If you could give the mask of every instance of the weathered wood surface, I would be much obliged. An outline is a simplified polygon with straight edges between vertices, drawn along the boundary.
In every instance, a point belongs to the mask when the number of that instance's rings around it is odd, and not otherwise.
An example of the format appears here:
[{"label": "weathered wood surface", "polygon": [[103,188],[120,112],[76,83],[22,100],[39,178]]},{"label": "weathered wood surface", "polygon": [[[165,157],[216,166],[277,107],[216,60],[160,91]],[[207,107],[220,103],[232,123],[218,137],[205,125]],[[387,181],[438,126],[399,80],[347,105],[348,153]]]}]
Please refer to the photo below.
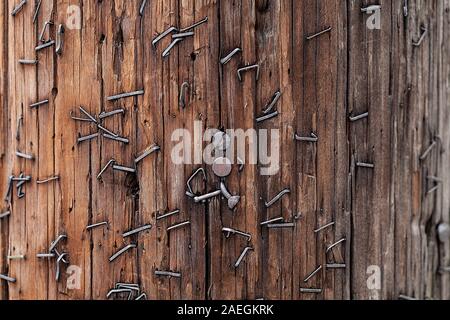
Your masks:
[{"label": "weathered wood surface", "polygon": [[[36,24],[32,23],[35,0],[30,0],[16,17],[10,15],[18,0],[7,0],[0,5],[0,191],[3,199],[9,175],[23,172],[33,176],[33,181],[25,186],[26,198],[17,199],[15,187],[10,217],[0,220],[0,272],[18,279],[14,284],[0,280],[0,299],[103,299],[116,282],[137,282],[151,299],[397,299],[401,294],[417,298],[450,299],[450,274],[438,270],[450,265],[450,241],[440,242],[436,227],[450,221],[450,34],[450,1],[409,0],[407,17],[404,11],[404,1],[381,0],[381,30],[368,29],[361,7],[373,4],[369,1],[313,0],[209,0],[187,1],[168,0],[148,1],[142,16],[138,15],[141,1],[105,1],[43,0]],[[196,119],[201,121],[201,129],[280,129],[280,171],[273,176],[261,176],[261,166],[246,165],[242,174],[235,169],[226,182],[231,192],[242,197],[236,212],[229,211],[225,201],[218,198],[199,206],[185,196],[186,180],[200,165],[176,165],[171,161],[172,131],[183,127],[194,135]],[[98,132],[95,125],[72,121],[69,114],[81,105],[94,115],[123,106],[126,115],[106,119],[105,126],[130,140],[128,146],[104,138],[76,144],[77,136]],[[44,21],[53,21],[49,36],[55,40],[57,25],[69,23],[68,6],[80,7],[82,29],[65,29],[63,54],[56,55],[53,48],[34,52]],[[152,49],[151,39],[171,25],[185,27],[208,16],[208,22],[195,29],[195,36],[179,43],[165,60],[160,55],[170,42],[169,36]],[[60,233],[69,236],[62,249],[70,254],[70,268],[55,282],[55,261],[36,259]],[[155,142],[163,148],[140,163],[136,177],[108,170],[100,181],[95,176],[111,158],[124,165],[131,165],[136,155]],[[230,227],[252,233],[251,251],[237,270],[233,265],[247,243],[240,237],[225,238],[220,229]],[[282,93],[277,118],[257,125],[254,121],[278,88]],[[210,166],[204,165],[209,181],[194,180],[194,192],[205,193],[216,189],[220,180],[214,176]],[[259,227],[261,221],[281,216],[297,225],[294,229],[270,229]],[[236,68],[257,62],[261,68],[258,82],[251,71],[238,82]],[[112,94],[145,89],[143,95],[110,103],[106,98]],[[121,233],[151,222],[152,230],[124,240]],[[183,81],[190,83],[186,109],[179,108],[179,89]],[[268,210],[263,203],[287,187],[292,192]],[[182,272],[182,279],[155,277],[155,269]],[[244,50],[223,67],[219,59],[238,46]],[[110,264],[110,255],[130,243],[138,245]],[[295,142],[293,135],[307,136],[314,132],[319,138],[318,143]],[[181,214],[156,222],[156,216],[179,208]],[[35,154],[35,162],[15,157],[15,150]],[[168,226],[190,220],[189,226],[167,234]],[[109,227],[86,231],[87,224],[109,221]],[[59,174],[58,181],[37,186],[36,180]],[[37,67],[17,64],[21,58],[38,59]],[[49,98],[50,104],[31,110],[29,104]],[[302,294],[299,288],[323,288],[320,294]],[[327,263],[345,263],[347,268],[335,270],[324,268]],[[422,26],[429,30],[419,47],[412,44],[420,38]],[[352,123],[348,117],[369,112],[369,117]],[[336,226],[315,234],[314,229],[334,221]],[[327,254],[326,247],[343,238],[347,240]],[[331,31],[309,40],[305,37],[330,27]],[[319,266],[324,267],[305,284],[304,279]],[[440,177],[437,191],[428,193],[435,185],[430,176]],[[26,260],[9,260],[6,256],[26,254]],[[436,146],[423,161],[419,158],[435,142]],[[357,166],[359,162],[375,164],[373,169]],[[380,287],[372,279],[380,269]],[[7,202],[1,202],[0,213],[10,208]]]}]

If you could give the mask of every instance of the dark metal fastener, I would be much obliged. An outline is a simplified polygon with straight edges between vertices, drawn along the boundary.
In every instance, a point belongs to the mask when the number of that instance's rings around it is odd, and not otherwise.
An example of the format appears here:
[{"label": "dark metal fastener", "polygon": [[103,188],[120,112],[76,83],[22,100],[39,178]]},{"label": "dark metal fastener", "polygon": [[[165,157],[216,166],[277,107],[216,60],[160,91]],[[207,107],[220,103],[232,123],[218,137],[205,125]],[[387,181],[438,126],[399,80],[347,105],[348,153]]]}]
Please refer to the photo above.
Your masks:
[{"label": "dark metal fastener", "polygon": [[220,183],[220,188],[222,192],[222,194],[228,201],[228,208],[231,210],[235,209],[238,204],[240,200],[240,196],[234,196],[229,192],[227,188],[223,182]]},{"label": "dark metal fastener", "polygon": [[196,176],[201,173],[203,177],[203,181],[207,182],[207,177],[204,168],[199,168],[193,173],[187,181],[187,188],[186,195],[194,199],[195,195],[191,186],[191,183]]},{"label": "dark metal fastener", "polygon": [[168,277],[181,278],[181,273],[177,272],[167,271],[163,271],[155,270],[155,275],[158,276],[164,276]]},{"label": "dark metal fastener", "polygon": [[39,180],[35,182],[38,184],[43,184],[58,180],[61,178],[58,176],[54,176],[43,180]]},{"label": "dark metal fastener", "polygon": [[172,216],[180,213],[180,210],[178,209],[173,211],[172,211],[161,215],[156,217],[157,222],[158,221]]},{"label": "dark metal fastener", "polygon": [[59,242],[63,241],[61,240],[67,239],[67,235],[66,235],[62,234],[64,235],[59,235],[56,240],[55,240],[50,244],[49,251],[50,253],[55,249]]},{"label": "dark metal fastener", "polygon": [[175,46],[175,45],[184,40],[181,38],[176,38],[178,39],[174,39],[164,51],[163,50],[162,57],[165,58],[169,56],[171,51]]},{"label": "dark metal fastener", "polygon": [[265,204],[266,208],[270,208],[272,206],[277,202],[285,195],[290,193],[291,192],[290,189],[285,189],[282,191],[271,200],[269,202],[265,202]]},{"label": "dark metal fastener", "polygon": [[234,266],[236,268],[238,268],[242,261],[249,251],[253,251],[254,249],[251,247],[248,247],[244,248],[244,249],[236,262]]},{"label": "dark metal fastener", "polygon": [[427,28],[422,26],[421,29],[422,33],[418,41],[416,42],[413,41],[413,46],[418,47],[421,45],[426,36],[428,32],[428,29]]},{"label": "dark metal fastener", "polygon": [[103,126],[99,124],[97,124],[98,129],[111,136],[115,138],[118,138],[119,136],[120,135],[116,134]]},{"label": "dark metal fastener", "polygon": [[47,99],[40,101],[32,104],[28,106],[31,108],[36,108],[49,103],[49,100]]},{"label": "dark metal fastener", "polygon": [[220,61],[221,64],[224,65],[228,63],[237,53],[242,52],[242,49],[240,48],[236,48],[233,50],[223,58]]},{"label": "dark metal fastener", "polygon": [[179,223],[175,225],[171,226],[167,228],[167,232],[169,232],[183,227],[191,224],[191,222],[189,221],[184,221],[186,222]]},{"label": "dark metal fastener", "polygon": [[331,31],[332,29],[332,27],[329,27],[325,29],[314,34],[307,36],[306,35],[306,40],[311,40],[315,38]]},{"label": "dark metal fastener", "polygon": [[160,34],[156,37],[154,39],[152,42],[152,46],[155,48],[157,43],[160,42],[160,41],[171,33],[174,32],[178,32],[178,29],[176,27],[172,26]]},{"label": "dark metal fastener", "polygon": [[103,119],[119,114],[125,114],[125,109],[121,108],[115,110],[113,110],[109,112],[103,112],[98,115],[99,119],[103,120]]},{"label": "dark metal fastener", "polygon": [[113,165],[113,170],[125,172],[130,173],[136,173],[136,169],[134,168],[132,168],[120,165]]},{"label": "dark metal fastener", "polygon": [[329,246],[328,248],[327,246],[326,253],[329,253],[331,251],[337,246],[342,243],[346,241],[346,238],[343,238]]},{"label": "dark metal fastener", "polygon": [[142,0],[142,1],[139,11],[140,16],[143,16],[145,8],[147,1],[148,0]]},{"label": "dark metal fastener", "polygon": [[183,110],[186,106],[186,92],[189,87],[189,83],[187,82],[183,82],[180,89],[179,96],[179,105]]},{"label": "dark metal fastener", "polygon": [[260,117],[256,118],[256,122],[259,123],[261,123],[265,121],[269,120],[278,116],[279,114],[279,112],[277,111],[275,111],[271,113]]},{"label": "dark metal fastener", "polygon": [[56,41],[56,46],[55,51],[58,55],[62,54],[64,42],[63,36],[65,32],[64,26],[61,23],[58,27]]},{"label": "dark metal fastener", "polygon": [[55,24],[51,21],[45,21],[44,25],[40,33],[38,38],[40,43],[48,43],[50,39],[49,40],[45,40],[44,38],[45,32],[49,26]]},{"label": "dark metal fastener", "polygon": [[364,112],[366,113],[363,113],[359,115],[354,116],[350,116],[349,119],[351,122],[355,122],[369,117],[369,112]]},{"label": "dark metal fastener", "polygon": [[124,238],[129,237],[131,236],[147,230],[149,230],[153,227],[151,226],[153,225],[149,224],[137,228],[127,232],[123,233],[123,235],[122,235]]},{"label": "dark metal fastener", "polygon": [[47,42],[36,47],[35,50],[36,52],[52,46],[55,45],[55,41],[54,40],[50,40],[52,41]]},{"label": "dark metal fastener", "polygon": [[87,229],[88,231],[102,226],[107,226],[110,224],[106,221],[104,222],[102,222],[89,225],[86,227],[86,231]]},{"label": "dark metal fastener", "polygon": [[182,33],[183,33],[187,31],[191,30],[207,22],[208,22],[208,17],[205,17],[205,18],[197,22],[192,25],[185,28],[180,29],[179,32]]},{"label": "dark metal fastener", "polygon": [[113,262],[115,260],[120,256],[126,252],[131,249],[136,248],[136,245],[134,244],[130,244],[126,246],[118,251],[109,258],[109,262]]},{"label": "dark metal fastener", "polygon": [[283,222],[284,220],[284,218],[282,217],[277,217],[279,218],[270,219],[260,223],[261,227],[262,226],[268,225],[280,222]]},{"label": "dark metal fastener", "polygon": [[326,268],[329,269],[344,269],[346,268],[346,264],[341,264],[336,263],[332,264],[326,264]]},{"label": "dark metal fastener", "polygon": [[184,32],[182,33],[177,33],[172,35],[172,39],[185,38],[194,36],[194,32]]},{"label": "dark metal fastener", "polygon": [[16,279],[2,274],[0,274],[0,280],[3,280],[11,283],[15,283],[16,281]]},{"label": "dark metal fastener", "polygon": [[275,92],[271,100],[265,108],[264,107],[263,114],[269,114],[273,109],[281,97],[281,92],[278,90],[279,91]]},{"label": "dark metal fastener", "polygon": [[322,270],[322,265],[320,265],[320,266],[307,276],[303,281],[305,283],[306,283],[315,276],[318,272]]},{"label": "dark metal fastener", "polygon": [[269,224],[268,223],[267,228],[272,229],[280,229],[291,228],[295,228],[296,224],[292,222],[290,223],[285,223],[273,224]]},{"label": "dark metal fastener", "polygon": [[34,155],[28,154],[23,153],[19,151],[15,151],[17,152],[15,153],[17,157],[29,160],[35,160]]},{"label": "dark metal fastener", "polygon": [[139,90],[137,91],[130,92],[126,93],[123,93],[107,97],[107,101],[113,101],[126,98],[133,97],[137,96],[142,95],[144,94],[144,90]]},{"label": "dark metal fastener", "polygon": [[222,193],[221,189],[201,196],[198,196],[194,197],[194,202],[197,203],[203,202],[210,199],[221,195]]},{"label": "dark metal fastener", "polygon": [[36,65],[38,62],[38,60],[34,59],[20,59],[18,60],[19,64],[26,65]]},{"label": "dark metal fastener", "polygon": [[232,235],[239,235],[247,238],[247,241],[250,242],[252,238],[251,234],[234,229],[230,228],[223,227],[225,228],[222,228],[222,232],[226,233],[226,235],[225,235],[227,239]]},{"label": "dark metal fastener", "polygon": [[110,159],[112,160],[109,160],[107,164],[103,167],[97,176],[97,179],[101,179],[101,177],[108,168],[112,165],[116,163],[116,160],[114,159]]},{"label": "dark metal fastener", "polygon": [[11,215],[11,212],[9,211],[5,211],[7,212],[0,213],[0,220],[5,218]]},{"label": "dark metal fastener", "polygon": [[243,82],[242,81],[242,73],[245,72],[247,72],[256,69],[256,79],[258,82],[260,73],[260,68],[258,64],[252,64],[254,65],[249,65],[238,69],[237,73],[239,81]]},{"label": "dark metal fastener", "polygon": [[24,6],[27,2],[27,0],[22,0],[21,2],[14,7],[11,13],[11,14],[13,17],[17,15],[23,8]]},{"label": "dark metal fastener", "polygon": [[39,0],[37,3],[33,17],[33,23],[36,23],[37,19],[40,9],[42,1],[43,0]]},{"label": "dark metal fastener", "polygon": [[154,144],[154,145],[149,146],[141,155],[137,156],[135,160],[134,159],[135,164],[137,164],[147,157],[149,156],[153,153],[161,150],[161,149],[158,145]]},{"label": "dark metal fastener", "polygon": [[98,122],[95,118],[94,116],[93,116],[81,106],[79,108],[80,112],[87,116],[91,121],[97,124]]},{"label": "dark metal fastener", "polygon": [[335,222],[330,222],[332,223],[329,223],[323,226],[318,228],[319,229],[314,230],[314,233],[318,233],[326,229],[335,225]]},{"label": "dark metal fastener", "polygon": [[318,142],[319,138],[318,137],[315,133],[311,133],[311,136],[309,137],[302,137],[296,134],[294,135],[294,139],[297,141],[305,142],[309,142],[314,143]]},{"label": "dark metal fastener", "polygon": [[370,163],[359,162],[355,165],[358,167],[363,168],[374,169],[375,167],[375,165]]},{"label": "dark metal fastener", "polygon": [[435,139],[432,143],[425,151],[420,157],[421,162],[422,161],[426,160],[426,159],[437,145],[437,143]]},{"label": "dark metal fastener", "polygon": [[300,288],[300,292],[302,293],[309,294],[318,294],[322,293],[322,288]]},{"label": "dark metal fastener", "polygon": [[130,143],[129,142],[129,139],[124,137],[115,137],[112,135],[104,133],[103,136],[104,138],[115,141],[120,142],[126,144]]},{"label": "dark metal fastener", "polygon": [[77,138],[77,143],[81,143],[85,141],[92,140],[98,137],[99,135],[99,133],[93,133],[95,134],[91,134],[86,136],[79,136],[78,140]]}]

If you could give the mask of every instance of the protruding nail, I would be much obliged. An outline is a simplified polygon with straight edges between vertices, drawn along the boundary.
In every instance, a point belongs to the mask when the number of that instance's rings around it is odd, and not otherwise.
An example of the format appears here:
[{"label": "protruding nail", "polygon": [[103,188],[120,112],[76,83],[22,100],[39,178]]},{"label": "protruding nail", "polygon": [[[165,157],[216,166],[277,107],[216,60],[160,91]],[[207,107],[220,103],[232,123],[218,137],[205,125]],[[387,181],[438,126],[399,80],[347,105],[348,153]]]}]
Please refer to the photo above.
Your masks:
[{"label": "protruding nail", "polygon": [[306,283],[311,279],[323,268],[321,264],[320,266],[307,276],[303,281],[305,283]]},{"label": "protruding nail", "polygon": [[178,29],[172,26],[160,34],[156,37],[154,39],[152,42],[152,45],[155,49],[157,43],[167,36],[168,35],[173,32],[178,32]]},{"label": "protruding nail", "polygon": [[181,38],[176,38],[178,39],[174,39],[164,51],[163,50],[162,57],[165,58],[169,56],[171,51],[175,46],[175,45],[184,40]]},{"label": "protruding nail", "polygon": [[109,117],[119,114],[125,114],[125,109],[121,108],[108,112],[104,112],[100,113],[98,117],[102,120]]},{"label": "protruding nail", "polygon": [[252,238],[251,234],[238,230],[230,228],[226,228],[226,227],[222,228],[222,232],[224,232],[227,239],[228,238],[232,235],[238,235],[244,237],[246,237],[248,242],[250,242]]},{"label": "protruding nail", "polygon": [[186,92],[189,87],[189,83],[188,82],[184,82],[181,86],[179,94],[179,104],[180,108],[184,109],[186,106]]},{"label": "protruding nail", "polygon": [[185,28],[183,28],[179,30],[180,33],[184,33],[185,32],[193,29],[207,22],[208,22],[208,17],[206,17],[200,21],[195,23],[192,25]]},{"label": "protruding nail", "polygon": [[332,223],[329,223],[323,226],[318,228],[315,231],[314,229],[314,233],[318,233],[326,229],[335,225],[335,222],[330,222]]},{"label": "protruding nail", "polygon": [[261,123],[276,117],[280,114],[279,113],[278,111],[275,111],[271,113],[260,117],[256,118],[256,122],[259,123]]},{"label": "protruding nail", "polygon": [[58,27],[56,41],[56,46],[55,50],[56,54],[61,55],[63,50],[64,41],[63,36],[65,32],[64,26],[61,23]]},{"label": "protruding nail", "polygon": [[238,53],[242,51],[240,48],[236,48],[233,50],[223,58],[220,61],[221,64],[224,65],[228,63],[233,57],[234,56]]},{"label": "protruding nail", "polygon": [[7,282],[14,283],[16,282],[16,279],[2,274],[0,274],[0,280],[3,280]]},{"label": "protruding nail", "polygon": [[115,141],[120,142],[125,144],[129,144],[129,139],[124,137],[115,137],[112,135],[104,133],[103,136],[104,138]]},{"label": "protruding nail", "polygon": [[155,275],[158,276],[172,277],[177,278],[181,278],[181,273],[178,272],[166,271],[155,270]]},{"label": "protruding nail", "polygon": [[115,101],[121,99],[138,96],[144,94],[144,90],[139,90],[137,91],[130,92],[126,93],[123,93],[107,97],[107,101]]},{"label": "protruding nail", "polygon": [[128,245],[118,251],[109,258],[109,262],[113,262],[115,260],[120,256],[129,250],[130,250],[137,247],[136,246],[135,244],[132,244]]},{"label": "protruding nail", "polygon": [[115,163],[116,163],[116,160],[114,159],[110,159],[112,160],[109,160],[107,164],[103,167],[97,176],[97,179],[101,179],[101,177],[108,168]]},{"label": "protruding nail", "polygon": [[87,226],[86,229],[87,231],[100,227],[104,226],[108,226],[110,224],[106,221],[104,222],[103,222],[92,224]]},{"label": "protruding nail", "polygon": [[40,185],[38,184],[44,184],[54,181],[58,180],[61,178],[58,176],[54,176],[43,180],[38,180],[37,179],[36,184]]},{"label": "protruding nail", "polygon": [[129,237],[145,231],[148,230],[149,230],[153,227],[152,226],[151,224],[148,224],[129,231],[122,234],[123,238]]},{"label": "protruding nail", "polygon": [[277,202],[284,196],[290,193],[291,192],[290,189],[285,189],[282,191],[271,200],[269,202],[265,202],[265,204],[266,208],[270,208],[272,206]]},{"label": "protruding nail", "polygon": [[203,181],[207,182],[207,177],[204,169],[203,168],[199,168],[193,173],[187,181],[187,188],[186,195],[192,198],[196,197],[195,196],[193,190],[191,186],[191,183],[196,176],[201,173],[203,177]]},{"label": "protruding nail", "polygon": [[36,47],[35,50],[36,52],[40,51],[44,49],[52,46],[55,45],[55,41],[54,40],[50,40],[52,41],[47,42]]},{"label": "protruding nail", "polygon": [[156,219],[157,221],[168,218],[169,217],[176,215],[180,213],[180,210],[176,210],[169,212],[156,217]]},{"label": "protruding nail", "polygon": [[158,145],[154,144],[154,145],[149,146],[145,151],[134,160],[135,164],[137,164],[147,157],[151,155],[153,153],[161,150],[161,149]]},{"label": "protruding nail", "polygon": [[328,248],[327,246],[326,253],[329,253],[331,251],[337,246],[342,243],[346,241],[346,238],[343,238],[329,246]]},{"label": "protruding nail", "polygon": [[169,232],[183,227],[191,224],[191,222],[189,221],[184,221],[186,222],[179,223],[174,225],[167,228],[167,232]]},{"label": "protruding nail", "polygon": [[242,81],[242,73],[245,72],[246,72],[257,69],[256,70],[256,78],[257,82],[259,80],[260,68],[258,64],[252,64],[254,65],[249,65],[238,69],[237,73],[239,81],[243,82]]},{"label": "protruding nail", "polygon": [[308,142],[315,143],[319,141],[318,137],[315,133],[311,133],[311,136],[309,137],[303,137],[296,134],[295,133],[294,139],[297,141],[304,142]]},{"label": "protruding nail", "polygon": [[306,36],[306,40],[311,40],[322,35],[331,31],[332,29],[332,27],[329,27],[325,29],[311,35]]},{"label": "protruding nail", "polygon": [[265,221],[260,223],[261,226],[264,226],[280,222],[283,222],[284,220],[284,218],[283,217],[280,217],[276,218],[268,220]]},{"label": "protruding nail", "polygon": [[120,165],[113,165],[113,170],[124,172],[131,173],[136,173],[136,169],[134,168],[124,166]]},{"label": "protruding nail", "polygon": [[27,0],[23,0],[15,6],[12,11],[11,14],[13,17],[17,15],[23,8],[24,6],[27,2]]},{"label": "protruding nail", "polygon": [[98,137],[99,135],[99,133],[93,133],[95,134],[91,134],[86,136],[80,136],[77,140],[77,142],[78,144],[86,141],[92,140]]},{"label": "protruding nail", "polygon": [[276,105],[281,97],[281,92],[278,90],[279,91],[275,92],[271,100],[265,108],[264,107],[263,114],[269,114],[273,109]]},{"label": "protruding nail", "polygon": [[244,249],[236,262],[234,266],[236,268],[238,268],[242,261],[249,251],[253,251],[254,249],[251,247],[248,247],[244,248]]},{"label": "protruding nail", "polygon": [[49,103],[49,100],[48,99],[34,103],[28,106],[31,108],[36,108]]},{"label": "protruding nail", "polygon": [[428,32],[428,29],[424,27],[421,27],[422,34],[421,35],[418,41],[417,42],[413,42],[413,46],[418,47],[421,45],[426,36]]}]

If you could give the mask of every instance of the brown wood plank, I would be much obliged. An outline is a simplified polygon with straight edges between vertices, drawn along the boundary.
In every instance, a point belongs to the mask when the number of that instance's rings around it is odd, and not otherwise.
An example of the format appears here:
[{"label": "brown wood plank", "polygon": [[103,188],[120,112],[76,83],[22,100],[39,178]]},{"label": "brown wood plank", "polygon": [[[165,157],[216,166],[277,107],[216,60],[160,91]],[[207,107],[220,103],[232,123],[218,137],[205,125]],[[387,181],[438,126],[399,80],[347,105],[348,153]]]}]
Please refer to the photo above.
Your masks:
[{"label": "brown wood plank", "polygon": [[[448,151],[450,147],[449,100],[450,45],[448,40],[450,1],[409,0],[406,17],[403,1],[381,0],[381,30],[371,30],[366,23],[371,16],[360,11],[372,1],[307,0],[237,1],[148,1],[142,16],[139,12],[141,1],[43,1],[36,23],[32,21],[36,1],[29,1],[15,17],[10,14],[18,0],[7,0],[0,7],[0,194],[5,195],[8,175],[30,174],[34,180],[23,187],[27,195],[19,200],[14,186],[10,217],[0,220],[0,273],[17,278],[17,283],[0,282],[0,299],[103,299],[116,282],[138,283],[151,299],[397,299],[401,294],[417,298],[450,299],[449,274],[439,270],[450,265],[450,243],[439,238],[438,227],[450,222]],[[231,176],[220,180],[196,153],[210,141],[190,141],[187,146],[194,162],[179,164],[172,162],[173,132],[184,128],[192,138],[210,129],[280,129],[280,168],[271,175],[262,175],[265,164],[246,164],[240,173],[235,163]],[[105,127],[129,139],[128,145],[101,137],[77,145],[77,137],[99,131],[95,124],[71,120],[70,111],[79,114],[79,105],[94,115],[123,107],[127,112],[101,121]],[[223,196],[198,205],[185,195],[187,178],[201,166],[208,172],[207,184],[199,177],[192,183],[197,194],[215,191],[223,180],[231,193],[242,196],[236,210],[230,211]],[[160,56],[172,40],[170,34],[154,48],[150,45],[155,36],[170,26],[185,27],[208,16],[208,22],[194,29],[195,34],[175,46],[167,58]],[[63,266],[60,281],[55,281],[55,260],[37,259],[36,254],[46,252],[51,241],[61,234],[69,236],[58,248],[69,253],[70,266]],[[121,165],[134,167],[134,158],[154,142],[163,148],[136,165],[136,176],[108,169],[100,180],[95,176],[112,157]],[[62,56],[55,53],[54,46],[35,53],[39,33],[46,21],[53,21],[44,37],[55,39],[59,23],[66,26]],[[276,107],[280,115],[259,125],[255,121],[278,88],[283,93]],[[271,229],[259,226],[262,221],[280,216],[297,226],[293,229]],[[79,6],[83,24],[80,30],[68,28],[67,6]],[[258,62],[261,76],[257,82],[254,71],[244,73],[242,83],[237,78],[237,68]],[[251,233],[251,243],[240,236],[224,237],[223,226]],[[151,222],[153,229],[125,239],[121,233]],[[263,204],[286,187],[292,192],[267,210]],[[145,94],[112,102],[107,96],[142,89]],[[179,106],[180,87],[185,80],[189,84],[185,109]],[[111,262],[107,259],[130,242],[138,246]],[[307,136],[313,132],[320,138],[317,143],[294,141],[294,135]],[[243,50],[222,67],[219,60],[238,46]],[[155,276],[155,270],[181,272],[181,278]],[[246,246],[253,247],[238,268],[233,265]],[[35,161],[20,159],[14,153],[18,150],[35,155]],[[157,215],[178,209],[181,213],[157,222]],[[168,233],[167,227],[188,220],[190,225]],[[86,231],[87,224],[108,221],[108,226]],[[37,66],[18,64],[20,58],[39,59]],[[39,185],[35,182],[58,174],[61,180]],[[345,263],[346,269],[325,269],[326,263]],[[50,103],[31,110],[29,104],[48,98]],[[300,293],[300,288],[321,288],[320,294]],[[326,254],[326,247],[343,238],[347,240]],[[348,118],[369,111],[369,117],[354,122]],[[333,221],[336,225],[316,234],[313,230]],[[322,270],[305,283],[304,279],[320,265]],[[413,45],[421,36],[423,26],[428,30],[419,46]],[[305,38],[328,27],[332,29],[311,39]],[[6,256],[25,254],[28,258],[8,260]],[[374,169],[359,166],[358,162],[374,163]],[[10,204],[2,201],[0,212],[7,210]],[[380,288],[373,280],[380,270]]]},{"label": "brown wood plank", "polygon": [[[7,55],[8,33],[8,23],[7,8],[8,2],[4,1],[0,7],[0,29],[1,27],[0,38],[1,47],[0,54],[0,63],[1,67],[0,78],[0,129],[3,133],[0,139],[0,192],[2,196],[6,194],[6,182],[8,178],[9,165],[10,161],[8,161],[10,135],[11,135],[9,126],[8,81],[8,60]],[[6,255],[9,235],[8,224],[8,220],[0,221],[0,273],[4,274],[8,272]],[[0,299],[7,299],[8,295],[8,287],[6,283],[0,283]],[[5,212],[8,208],[8,204],[1,199],[0,212]]]}]

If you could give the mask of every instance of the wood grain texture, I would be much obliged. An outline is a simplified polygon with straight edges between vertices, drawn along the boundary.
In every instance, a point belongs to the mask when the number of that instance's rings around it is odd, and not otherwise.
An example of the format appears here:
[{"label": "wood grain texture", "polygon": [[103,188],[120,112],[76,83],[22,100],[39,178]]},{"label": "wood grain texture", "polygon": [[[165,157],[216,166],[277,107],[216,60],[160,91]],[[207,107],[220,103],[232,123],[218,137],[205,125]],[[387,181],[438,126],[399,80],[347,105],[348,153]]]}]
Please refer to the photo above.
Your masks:
[{"label": "wood grain texture", "polygon": [[[448,169],[450,144],[450,43],[450,0],[436,1],[409,0],[406,16],[403,1],[381,0],[380,29],[369,29],[366,21],[375,17],[360,11],[372,1],[296,0],[168,0],[148,1],[140,16],[140,0],[83,1],[69,0],[43,1],[35,24],[32,20],[37,1],[30,0],[14,18],[10,13],[17,0],[5,0],[0,7],[0,194],[5,195],[8,175],[30,174],[33,180],[25,185],[26,196],[19,200],[15,186],[11,203],[1,202],[0,213],[11,207],[11,216],[0,221],[0,273],[17,278],[17,283],[0,282],[0,299],[106,299],[107,292],[118,282],[138,283],[150,299],[396,299],[401,295],[424,299],[450,299],[450,274],[439,270],[450,265],[450,241],[439,241],[438,226],[450,222],[450,174]],[[201,135],[208,129],[238,129],[246,133],[247,151],[237,156],[249,160],[250,149],[259,143],[247,129],[279,130],[279,151],[274,143],[267,147],[272,156],[279,154],[279,164],[270,175],[263,175],[267,163],[246,164],[240,173],[236,164],[229,178],[219,179],[202,159],[202,151],[210,142]],[[100,137],[77,144],[77,137],[99,132],[96,124],[71,120],[70,113],[79,114],[80,105],[94,116],[123,107],[126,112],[103,120],[103,126],[129,139],[128,145]],[[233,195],[242,196],[236,210],[230,210],[223,196],[198,204],[185,195],[187,180],[200,167],[207,172],[207,182],[199,176],[191,184],[198,195],[217,190],[222,180]],[[153,48],[152,39],[171,26],[184,28],[207,17],[208,21],[194,29],[195,34],[176,45],[165,59],[161,56],[172,40],[170,34]],[[36,258],[36,254],[47,252],[50,242],[63,233],[69,237],[57,248],[69,254],[70,264],[62,268],[60,281],[55,281],[56,261]],[[99,180],[96,175],[110,159],[132,168],[136,157],[153,143],[162,148],[136,165],[136,175],[108,169]],[[35,52],[44,22],[52,21],[44,37],[54,39],[59,25],[65,25],[63,53],[57,56],[53,47]],[[258,124],[255,120],[278,89],[282,95],[276,106],[279,116]],[[194,160],[184,165],[173,162],[173,151],[180,139],[189,137],[183,157]],[[295,222],[295,228],[271,229],[259,225],[263,221],[282,216],[286,222]],[[240,236],[224,237],[223,226],[251,233],[250,243]],[[144,89],[144,95],[109,102],[108,96]],[[153,229],[125,239],[122,233],[149,223]],[[287,187],[291,192],[268,209],[263,204]],[[253,64],[260,66],[259,80],[254,70],[243,73],[239,82],[236,69]],[[130,243],[137,246],[110,263],[109,257]],[[188,82],[185,109],[178,103],[182,83]],[[237,47],[243,50],[223,66],[218,61]],[[155,276],[155,270],[181,272],[181,278]],[[319,137],[316,143],[294,140],[294,134],[305,137],[313,133]],[[253,247],[239,266],[233,266],[246,245]],[[16,157],[15,150],[35,155],[34,162]],[[81,29],[71,27],[77,9],[80,13]],[[168,233],[167,228],[187,220],[191,224]],[[18,59],[39,59],[38,65],[20,65]],[[86,231],[87,225],[107,221],[108,226]],[[38,185],[37,180],[59,175],[60,180]],[[178,209],[181,213],[158,221],[157,216]],[[301,293],[300,288],[321,288],[320,294]],[[28,105],[47,98],[50,103],[33,109]],[[325,268],[332,263],[345,263],[346,269]],[[9,260],[6,256],[26,254],[26,260]],[[370,116],[353,122],[350,118],[367,112]],[[335,225],[315,234],[314,230],[331,222]],[[420,38],[424,27],[428,30],[419,47],[414,45]],[[346,240],[328,252],[326,248],[340,239]],[[305,282],[309,274],[321,266],[321,270]],[[366,168],[358,163],[374,164],[374,168]],[[181,128],[183,136],[173,135]],[[315,37],[308,37],[331,28]]]}]

